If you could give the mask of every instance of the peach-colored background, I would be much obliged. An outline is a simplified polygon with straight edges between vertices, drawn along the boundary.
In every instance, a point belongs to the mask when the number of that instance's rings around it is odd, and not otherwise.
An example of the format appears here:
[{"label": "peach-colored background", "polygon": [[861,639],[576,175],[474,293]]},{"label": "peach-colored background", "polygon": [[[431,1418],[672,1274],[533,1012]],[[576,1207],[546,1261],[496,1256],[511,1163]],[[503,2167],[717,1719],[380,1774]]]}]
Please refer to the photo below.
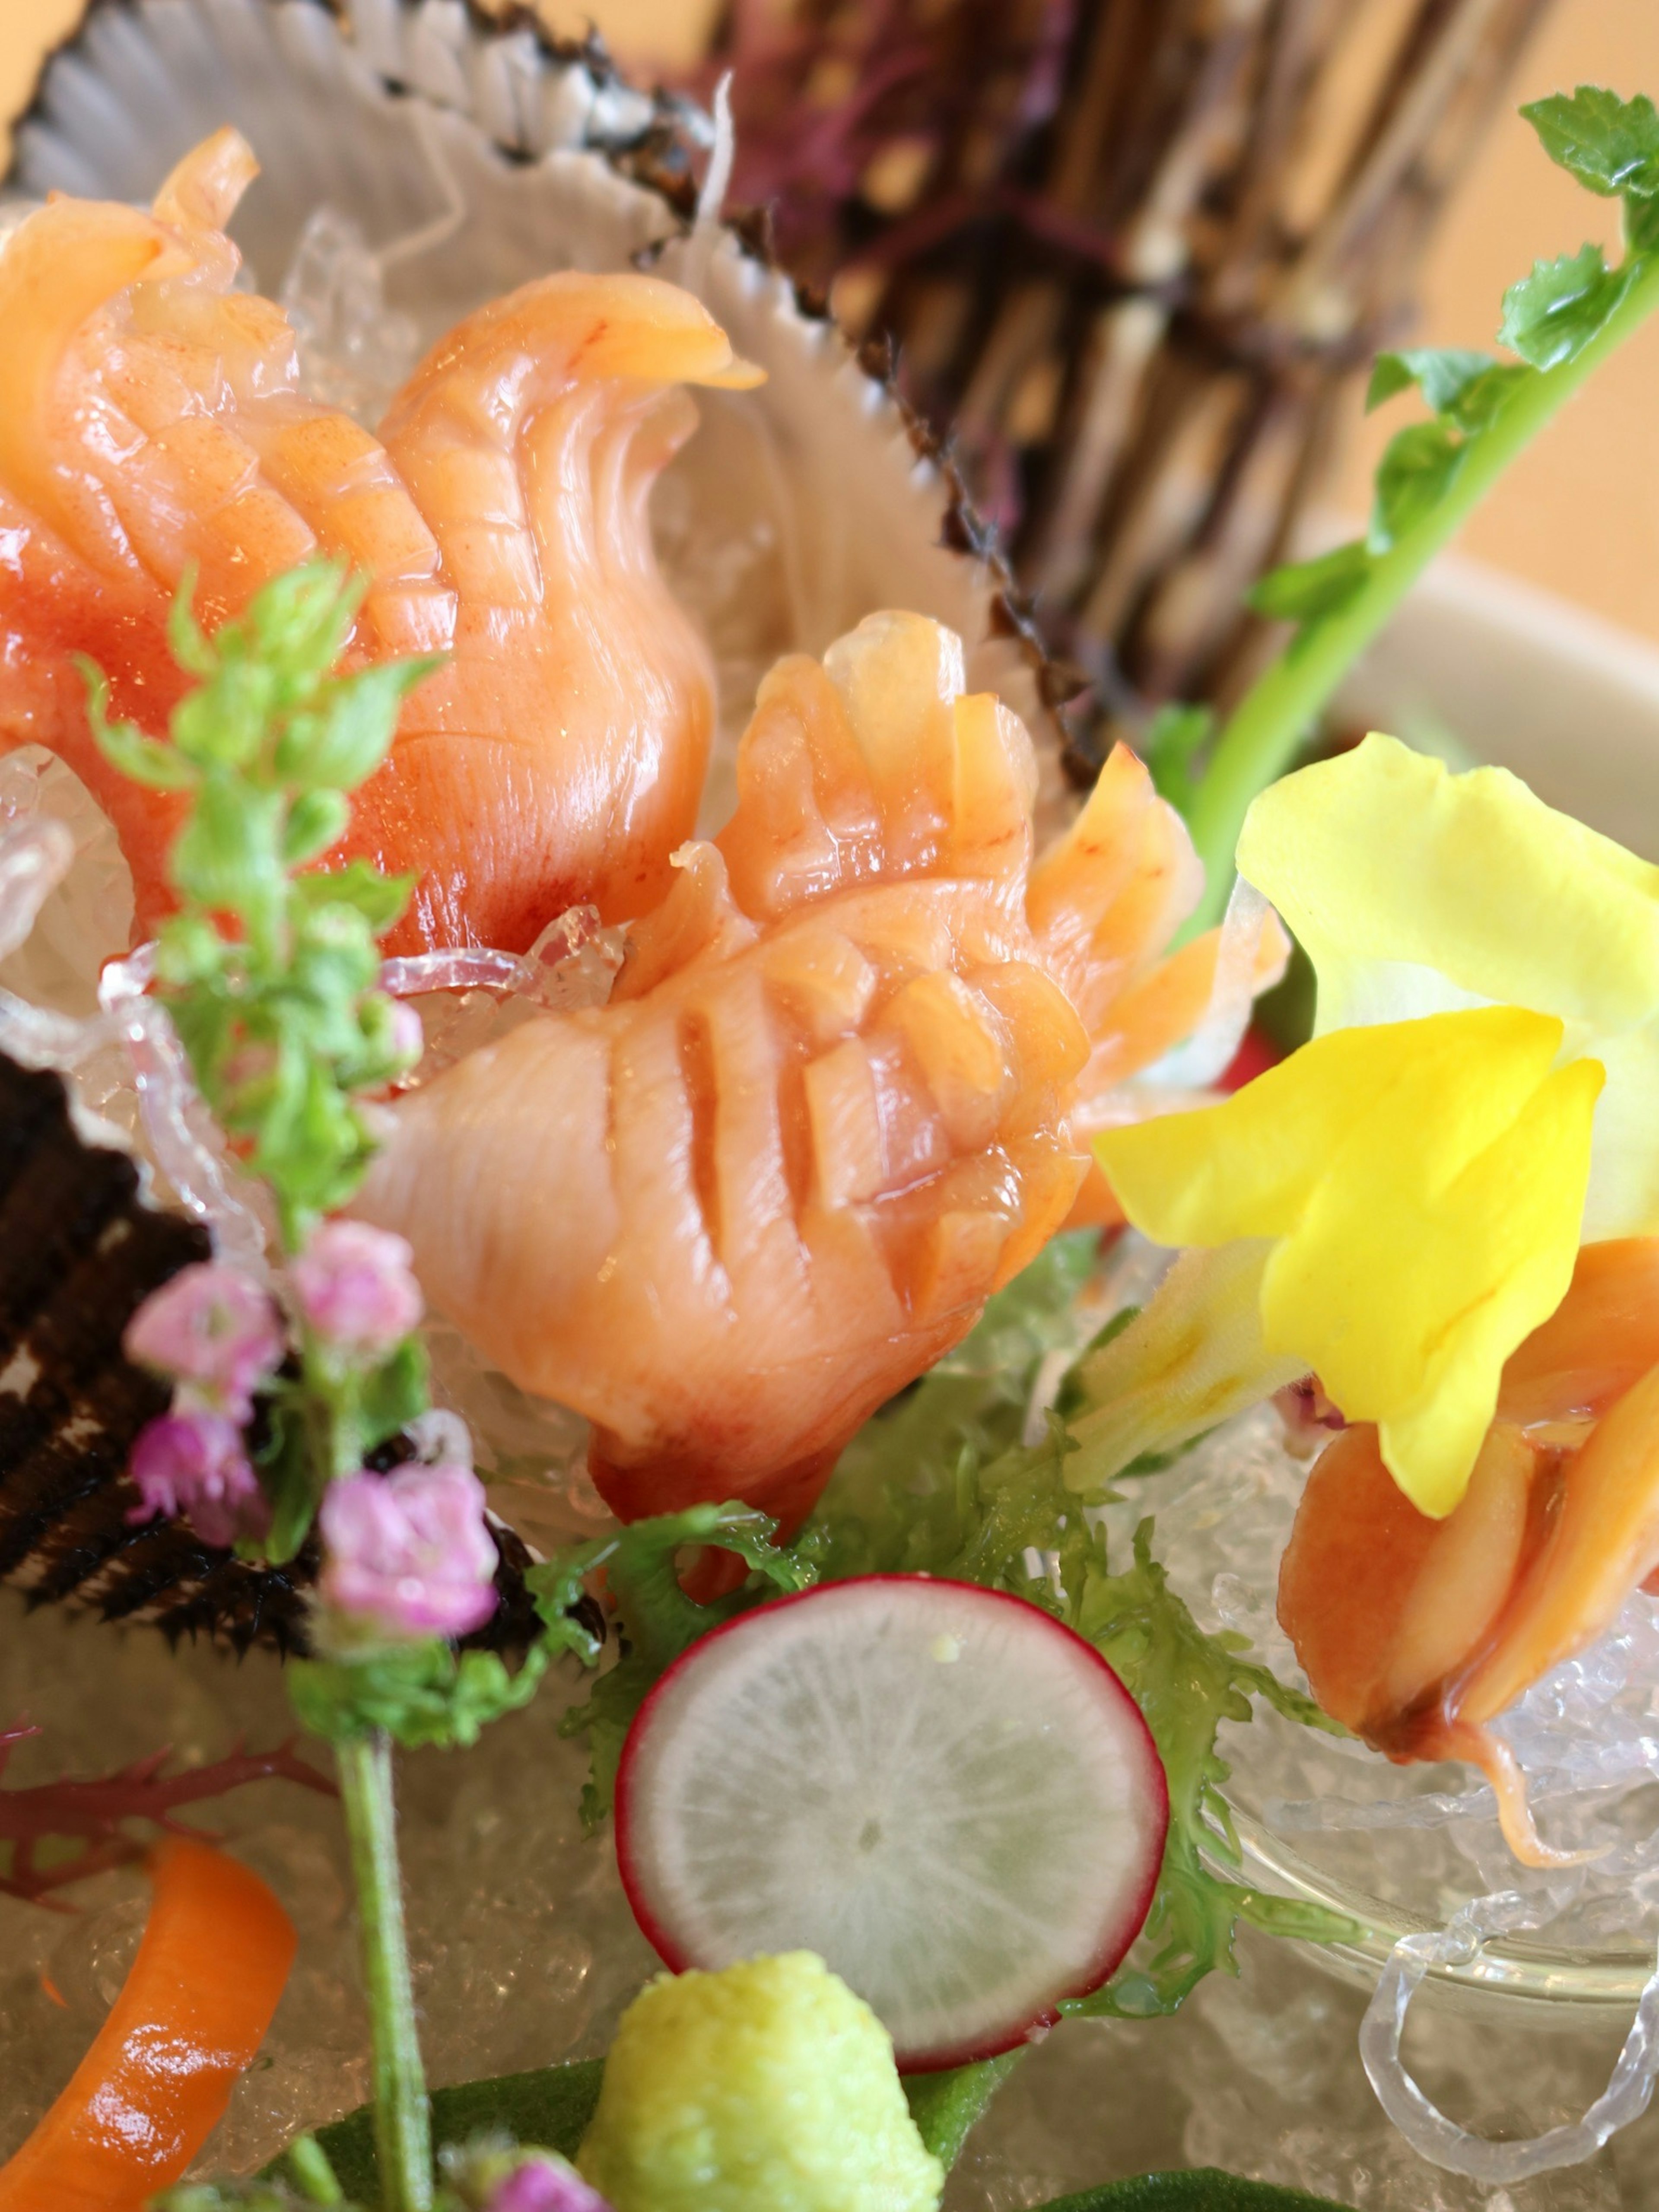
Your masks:
[{"label": "peach-colored background", "polygon": [[[1635,339],[1504,483],[1467,532],[1464,548],[1659,639],[1659,325]],[[1525,125],[1511,114],[1498,127],[1445,223],[1427,273],[1421,338],[1427,342],[1482,345],[1492,340],[1501,290],[1537,256],[1576,248],[1589,235],[1613,241],[1608,210],[1549,167]],[[1523,61],[1515,90],[1517,100],[1588,80],[1659,94],[1659,0],[1559,0]],[[590,13],[621,54],[640,63],[681,58],[694,49],[719,0],[548,0],[548,14],[562,27],[577,27]],[[0,0],[0,126],[24,104],[42,52],[77,21],[85,0]],[[1364,507],[1370,459],[1395,413],[1362,432],[1346,477],[1343,504]]]}]

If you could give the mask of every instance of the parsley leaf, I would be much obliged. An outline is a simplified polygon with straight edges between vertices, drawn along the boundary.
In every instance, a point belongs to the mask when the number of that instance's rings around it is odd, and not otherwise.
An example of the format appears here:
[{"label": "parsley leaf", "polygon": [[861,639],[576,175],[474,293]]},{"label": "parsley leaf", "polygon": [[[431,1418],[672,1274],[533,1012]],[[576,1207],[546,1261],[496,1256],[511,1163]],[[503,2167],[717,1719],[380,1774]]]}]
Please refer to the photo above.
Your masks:
[{"label": "parsley leaf", "polygon": [[1601,246],[1589,242],[1577,254],[1535,263],[1530,275],[1510,287],[1504,295],[1499,337],[1535,369],[1547,372],[1572,361],[1598,333],[1622,295],[1626,280],[1623,271],[1609,271]]},{"label": "parsley leaf", "polygon": [[1609,89],[1582,84],[1571,96],[1557,94],[1527,105],[1519,111],[1534,129],[1549,157],[1595,193],[1603,196],[1659,194],[1659,112],[1644,94],[1626,102]]}]

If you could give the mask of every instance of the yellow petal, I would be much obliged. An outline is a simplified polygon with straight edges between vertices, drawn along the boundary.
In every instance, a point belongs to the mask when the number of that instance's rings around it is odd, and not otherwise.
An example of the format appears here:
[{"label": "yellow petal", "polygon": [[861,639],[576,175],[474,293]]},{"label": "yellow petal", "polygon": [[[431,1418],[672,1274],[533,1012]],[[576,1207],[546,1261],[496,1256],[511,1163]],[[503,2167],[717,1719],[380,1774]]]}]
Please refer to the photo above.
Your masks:
[{"label": "yellow petal", "polygon": [[1358,749],[1286,777],[1253,802],[1238,846],[1239,871],[1267,896],[1308,951],[1319,978],[1319,1031],[1487,1000],[1528,1006],[1600,1030],[1632,1027],[1659,1008],[1659,870],[1545,804],[1510,773],[1490,767],[1460,775],[1384,736],[1371,735]]},{"label": "yellow petal", "polygon": [[1130,1220],[1159,1242],[1214,1245],[1241,1238],[1279,1239],[1261,1277],[1262,1340],[1266,1352],[1310,1367],[1350,1419],[1377,1421],[1389,1470],[1421,1510],[1439,1517],[1461,1498],[1494,1407],[1502,1361],[1564,1297],[1577,1249],[1601,1066],[1585,1060],[1551,1072],[1563,1035],[1559,1021],[1519,1008],[1498,1006],[1334,1033],[1321,1038],[1220,1106],[1107,1133],[1096,1149]]}]

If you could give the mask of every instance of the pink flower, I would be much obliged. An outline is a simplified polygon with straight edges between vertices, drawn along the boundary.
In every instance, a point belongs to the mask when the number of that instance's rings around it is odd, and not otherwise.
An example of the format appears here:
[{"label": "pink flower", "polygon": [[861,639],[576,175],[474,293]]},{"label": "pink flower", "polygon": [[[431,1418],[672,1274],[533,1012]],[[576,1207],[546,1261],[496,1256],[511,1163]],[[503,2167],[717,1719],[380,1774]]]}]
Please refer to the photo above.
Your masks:
[{"label": "pink flower", "polygon": [[276,1369],[284,1357],[286,1341],[280,1318],[270,1297],[255,1280],[234,1267],[214,1261],[185,1267],[147,1298],[127,1326],[123,1346],[128,1358],[194,1386],[210,1403],[240,1420],[248,1417],[252,1388]]},{"label": "pink flower", "polygon": [[240,1431],[231,1420],[214,1412],[167,1415],[147,1425],[135,1443],[129,1469],[143,1501],[125,1516],[133,1526],[162,1516],[185,1516],[204,1542],[228,1548],[239,1535],[263,1534],[269,1524],[269,1509],[256,1475],[245,1454]]},{"label": "pink flower", "polygon": [[409,1070],[418,1064],[424,1052],[424,1036],[422,1018],[415,1008],[401,1001],[394,1001],[391,1018],[390,1037],[392,1052],[400,1067]]},{"label": "pink flower", "polygon": [[353,1220],[334,1219],[323,1223],[290,1267],[289,1277],[299,1307],[311,1328],[337,1348],[362,1357],[387,1354],[418,1325],[423,1310],[422,1295],[411,1268],[411,1247],[401,1237]]},{"label": "pink flower", "polygon": [[462,1635],[481,1626],[495,1610],[496,1553],[483,1520],[484,1489],[469,1468],[447,1462],[432,1468],[409,1463],[384,1476],[364,1472],[330,1484],[319,1517],[326,1559],[319,1584],[325,1599],[344,1613],[368,1618],[391,1637]]},{"label": "pink flower", "polygon": [[532,2153],[496,2184],[485,2202],[485,2212],[611,2212],[608,2203],[566,2160],[547,2154]]}]

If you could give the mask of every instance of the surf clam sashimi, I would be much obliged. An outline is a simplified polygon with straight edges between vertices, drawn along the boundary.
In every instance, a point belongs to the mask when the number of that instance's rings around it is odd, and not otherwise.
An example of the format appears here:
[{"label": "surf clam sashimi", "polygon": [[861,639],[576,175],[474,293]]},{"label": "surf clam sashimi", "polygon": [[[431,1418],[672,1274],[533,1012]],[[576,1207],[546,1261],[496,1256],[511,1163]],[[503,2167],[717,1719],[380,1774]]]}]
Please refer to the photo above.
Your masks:
[{"label": "surf clam sashimi", "polygon": [[0,252],[0,551],[9,580],[0,614],[0,747],[40,742],[68,761],[112,816],[134,877],[141,937],[168,906],[165,863],[176,803],[115,776],[89,741],[78,653],[108,671],[116,710],[159,734],[183,684],[167,647],[167,611],[188,569],[207,628],[242,607],[259,584],[319,550],[346,560],[368,579],[352,657],[441,651],[447,664],[408,701],[392,755],[362,792],[343,848],[419,881],[390,950],[476,942],[520,951],[571,903],[592,901],[608,921],[645,911],[668,888],[668,857],[695,823],[713,723],[713,678],[706,650],[657,571],[647,513],[652,483],[696,422],[683,383],[752,383],[719,327],[687,293],[647,276],[559,274],[538,279],[471,317],[439,343],[394,399],[378,437],[301,390],[293,331],[279,307],[234,287],[240,257],[222,228],[258,167],[246,143],[226,129],[184,159],[157,194],[153,212],[58,198],[20,225]]},{"label": "surf clam sashimi", "polygon": [[1443,1520],[1429,1519],[1406,1498],[1383,1464],[1374,1425],[1357,1425],[1340,1432],[1314,1465],[1279,1575],[1279,1615],[1322,1708],[1397,1760],[1462,1759],[1481,1766],[1496,1790],[1506,1839],[1523,1861],[1546,1866],[1558,1857],[1536,1833],[1515,1758],[1491,1726],[1550,1669],[1604,1635],[1631,1593],[1659,1567],[1659,1239],[1631,1237],[1584,1247],[1565,1301],[1506,1363],[1498,1409],[1462,1503]]},{"label": "surf clam sashimi", "polygon": [[[875,615],[817,661],[789,658],[768,678],[738,754],[737,812],[717,839],[680,848],[675,890],[637,929],[609,1006],[533,1018],[398,1103],[359,1210],[410,1238],[428,1295],[514,1382],[577,1407],[596,1425],[590,1465],[606,1501],[629,1520],[708,1498],[742,1497],[792,1528],[809,1511],[842,1447],[870,1413],[958,1341],[985,1303],[1071,1215],[1085,1175],[1085,1131],[1072,1121],[1080,1078],[1113,1054],[1119,1079],[1156,1059],[1192,1025],[1192,980],[1215,969],[1215,933],[1167,961],[1164,950],[1200,888],[1185,832],[1131,753],[1118,751],[1070,833],[1031,865],[1035,756],[1024,725],[990,696],[965,696],[957,639],[920,615]],[[1267,916],[1255,952],[1264,981],[1282,962],[1283,938]]]}]

